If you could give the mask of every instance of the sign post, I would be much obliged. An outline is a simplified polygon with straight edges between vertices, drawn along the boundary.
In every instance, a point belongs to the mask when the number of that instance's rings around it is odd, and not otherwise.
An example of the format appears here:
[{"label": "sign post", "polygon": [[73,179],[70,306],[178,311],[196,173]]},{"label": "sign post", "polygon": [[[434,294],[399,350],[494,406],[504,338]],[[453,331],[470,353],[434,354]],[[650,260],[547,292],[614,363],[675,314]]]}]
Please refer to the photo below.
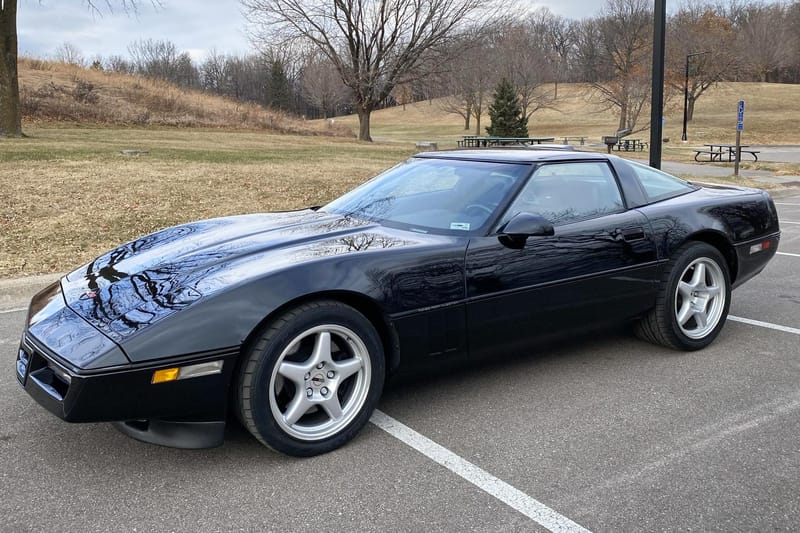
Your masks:
[{"label": "sign post", "polygon": [[741,156],[741,132],[743,131],[744,109],[745,100],[741,100],[738,102],[737,123],[735,157],[734,176],[738,176],[739,172],[739,167]]}]

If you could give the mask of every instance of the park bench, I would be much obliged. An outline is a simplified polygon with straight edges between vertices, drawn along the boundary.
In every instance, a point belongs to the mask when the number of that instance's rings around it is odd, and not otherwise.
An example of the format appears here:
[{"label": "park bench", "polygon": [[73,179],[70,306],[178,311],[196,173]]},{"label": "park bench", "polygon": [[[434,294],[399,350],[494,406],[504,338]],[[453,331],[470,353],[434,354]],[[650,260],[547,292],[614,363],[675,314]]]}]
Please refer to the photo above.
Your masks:
[{"label": "park bench", "polygon": [[583,136],[564,136],[563,138],[562,136],[563,142],[563,144],[568,145],[572,141],[579,142],[580,146],[585,144],[585,139],[587,139]]}]

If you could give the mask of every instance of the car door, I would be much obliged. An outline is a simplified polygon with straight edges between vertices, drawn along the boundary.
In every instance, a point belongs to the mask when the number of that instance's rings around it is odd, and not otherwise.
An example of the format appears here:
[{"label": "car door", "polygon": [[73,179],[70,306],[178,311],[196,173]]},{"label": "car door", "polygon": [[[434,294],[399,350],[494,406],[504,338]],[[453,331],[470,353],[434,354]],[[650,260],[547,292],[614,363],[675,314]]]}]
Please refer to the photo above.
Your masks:
[{"label": "car door", "polygon": [[[634,209],[627,209],[615,175],[607,161],[595,161],[550,163],[539,166],[518,194],[498,225],[499,230],[492,235],[471,239],[466,255],[468,349],[475,355],[490,351],[508,351],[512,345],[527,342],[533,337],[600,322],[636,316],[654,304],[657,261],[653,235],[646,217]],[[529,213],[543,216],[554,225],[554,236],[530,237],[521,248],[509,246],[499,236],[505,223],[518,213]]]}]

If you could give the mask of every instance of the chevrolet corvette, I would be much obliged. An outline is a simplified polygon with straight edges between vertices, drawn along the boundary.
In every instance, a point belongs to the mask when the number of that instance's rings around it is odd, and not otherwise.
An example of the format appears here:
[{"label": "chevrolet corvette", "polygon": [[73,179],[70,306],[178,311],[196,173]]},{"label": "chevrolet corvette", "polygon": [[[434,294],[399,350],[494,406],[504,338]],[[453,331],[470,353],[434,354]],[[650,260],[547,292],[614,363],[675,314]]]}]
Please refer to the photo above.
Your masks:
[{"label": "chevrolet corvette", "polygon": [[111,422],[126,434],[149,443],[192,448],[221,445],[227,420],[234,416],[264,445],[290,455],[307,456],[328,452],[351,440],[367,422],[380,397],[388,375],[429,361],[503,356],[546,334],[630,321],[644,340],[679,350],[699,350],[710,344],[724,327],[733,290],[760,272],[776,252],[780,235],[776,208],[766,191],[736,186],[691,183],[638,163],[609,155],[550,150],[504,149],[421,153],[394,167],[326,205],[296,211],[223,217],[167,228],[115,248],[70,273],[32,298],[16,362],[16,377],[26,392],[46,409],[67,422]]}]

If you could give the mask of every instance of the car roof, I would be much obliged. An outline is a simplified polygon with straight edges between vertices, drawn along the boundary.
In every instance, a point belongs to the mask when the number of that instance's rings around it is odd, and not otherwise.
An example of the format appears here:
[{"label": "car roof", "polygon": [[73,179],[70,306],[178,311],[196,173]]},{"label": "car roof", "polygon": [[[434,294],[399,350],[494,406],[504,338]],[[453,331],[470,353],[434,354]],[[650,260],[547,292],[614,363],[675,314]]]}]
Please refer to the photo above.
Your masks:
[{"label": "car roof", "polygon": [[470,161],[516,163],[529,163],[549,161],[596,160],[608,160],[615,157],[604,154],[585,152],[557,150],[512,149],[483,149],[452,150],[418,153],[413,157],[436,159],[450,159]]}]

